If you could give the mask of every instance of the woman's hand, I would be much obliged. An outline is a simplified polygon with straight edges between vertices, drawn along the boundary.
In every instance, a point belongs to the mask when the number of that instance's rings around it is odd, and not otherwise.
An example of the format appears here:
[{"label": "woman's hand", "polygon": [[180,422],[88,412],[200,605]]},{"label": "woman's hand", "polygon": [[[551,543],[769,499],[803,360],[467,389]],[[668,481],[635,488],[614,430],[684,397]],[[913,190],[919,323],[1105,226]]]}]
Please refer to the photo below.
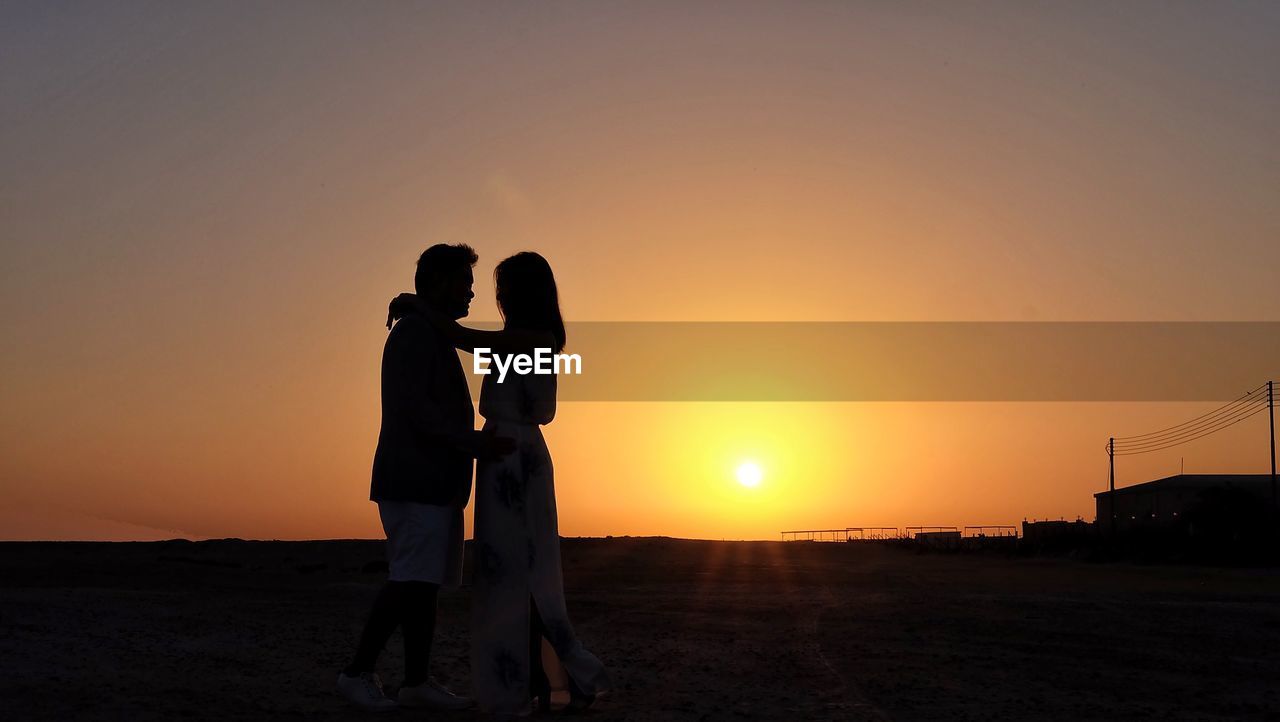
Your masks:
[{"label": "woman's hand", "polygon": [[411,313],[417,313],[425,318],[430,323],[437,328],[442,328],[454,322],[448,316],[430,306],[414,293],[401,293],[390,302],[388,309],[387,327],[391,328],[394,322]]},{"label": "woman's hand", "polygon": [[401,293],[390,302],[388,309],[387,328],[390,329],[395,321],[417,310],[418,304],[418,298],[415,294],[409,293]]}]

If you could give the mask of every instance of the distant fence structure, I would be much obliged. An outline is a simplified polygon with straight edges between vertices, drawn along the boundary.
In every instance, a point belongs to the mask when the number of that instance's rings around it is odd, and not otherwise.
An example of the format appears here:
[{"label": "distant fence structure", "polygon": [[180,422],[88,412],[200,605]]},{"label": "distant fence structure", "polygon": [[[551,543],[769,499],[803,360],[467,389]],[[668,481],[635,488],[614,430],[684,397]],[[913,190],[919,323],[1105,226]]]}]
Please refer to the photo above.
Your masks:
[{"label": "distant fence structure", "polygon": [[905,528],[905,535],[907,539],[925,538],[943,536],[960,535],[960,529],[954,526],[910,526]]},{"label": "distant fence structure", "polygon": [[911,526],[903,528],[893,527],[848,527],[841,529],[789,530],[780,532],[783,542],[843,542],[901,540],[925,542],[930,544],[943,543],[959,543],[961,539],[1006,539],[1015,540],[1019,538],[1018,527],[1011,525],[972,525],[961,528],[954,526]]},{"label": "distant fence structure", "polygon": [[796,541],[841,542],[881,540],[896,539],[900,538],[899,528],[895,527],[850,527],[842,529],[794,530],[781,532],[782,541],[787,542]]},{"label": "distant fence structure", "polygon": [[899,538],[900,534],[898,527],[856,527],[846,529],[849,541],[874,540],[886,540]]},{"label": "distant fence structure", "polygon": [[781,532],[782,537],[782,541],[804,541],[827,542],[841,542],[848,541],[847,529],[824,529],[822,530],[801,530],[785,531]]},{"label": "distant fence structure", "polygon": [[983,525],[981,526],[965,526],[963,530],[962,536],[967,538],[980,537],[1018,537],[1017,527],[1012,525]]}]

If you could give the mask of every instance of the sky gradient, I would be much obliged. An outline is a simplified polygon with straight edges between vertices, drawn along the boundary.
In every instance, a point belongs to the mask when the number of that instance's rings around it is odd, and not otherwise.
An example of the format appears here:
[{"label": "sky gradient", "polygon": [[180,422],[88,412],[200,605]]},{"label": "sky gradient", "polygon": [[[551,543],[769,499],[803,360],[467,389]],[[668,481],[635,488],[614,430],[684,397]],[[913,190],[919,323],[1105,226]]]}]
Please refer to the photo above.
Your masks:
[{"label": "sky gradient", "polygon": [[[496,320],[490,272],[499,259],[524,248],[540,251],[554,267],[569,321],[1280,320],[1280,5],[1264,3],[529,3],[0,3],[0,538],[373,537],[381,533],[366,490],[378,425],[378,368],[387,299],[411,286],[414,259],[430,243],[467,241],[480,251],[473,320]],[[562,534],[774,538],[780,529],[883,525],[1015,523],[1025,517],[1092,517],[1092,494],[1106,486],[1105,438],[1164,428],[1215,404],[954,403],[634,404],[572,402],[546,431],[556,465]],[[1187,471],[1264,472],[1266,424],[1250,422],[1182,450],[1125,460],[1122,484]],[[749,457],[766,470],[758,489],[737,486],[732,470]]]}]

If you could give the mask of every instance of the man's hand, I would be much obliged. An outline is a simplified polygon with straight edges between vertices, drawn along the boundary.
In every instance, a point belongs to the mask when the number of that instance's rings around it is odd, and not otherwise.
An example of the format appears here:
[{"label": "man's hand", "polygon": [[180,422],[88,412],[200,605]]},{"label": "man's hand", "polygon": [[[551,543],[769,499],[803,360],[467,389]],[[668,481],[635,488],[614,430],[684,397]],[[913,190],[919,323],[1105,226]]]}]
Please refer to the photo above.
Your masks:
[{"label": "man's hand", "polygon": [[493,430],[482,430],[475,432],[473,453],[476,459],[492,460],[500,458],[514,452],[516,448],[516,441],[509,437],[498,436]]}]

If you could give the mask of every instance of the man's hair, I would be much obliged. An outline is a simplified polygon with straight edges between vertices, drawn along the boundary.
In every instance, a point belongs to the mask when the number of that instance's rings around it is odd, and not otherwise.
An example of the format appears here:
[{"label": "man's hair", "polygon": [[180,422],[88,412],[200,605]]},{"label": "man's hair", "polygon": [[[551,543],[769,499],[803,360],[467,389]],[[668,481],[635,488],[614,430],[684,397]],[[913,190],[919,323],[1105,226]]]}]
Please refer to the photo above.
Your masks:
[{"label": "man's hair", "polygon": [[418,259],[414,280],[415,290],[418,295],[425,295],[433,284],[443,277],[466,268],[471,268],[478,262],[478,254],[468,244],[436,244],[426,249]]}]

